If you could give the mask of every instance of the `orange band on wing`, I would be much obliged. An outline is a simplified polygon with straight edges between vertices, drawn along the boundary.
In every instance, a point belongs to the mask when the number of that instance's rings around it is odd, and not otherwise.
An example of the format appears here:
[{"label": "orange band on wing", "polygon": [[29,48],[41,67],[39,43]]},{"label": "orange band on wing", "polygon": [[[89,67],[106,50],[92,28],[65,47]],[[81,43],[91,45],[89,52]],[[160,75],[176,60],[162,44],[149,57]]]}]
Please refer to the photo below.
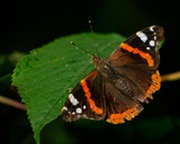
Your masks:
[{"label": "orange band on wing", "polygon": [[129,121],[130,120],[136,116],[140,113],[142,109],[137,109],[137,107],[133,107],[133,108],[127,110],[122,113],[111,114],[110,116],[106,121],[110,123],[115,124],[124,123],[125,121],[125,119]]},{"label": "orange band on wing", "polygon": [[84,92],[85,92],[85,97],[86,95],[87,100],[92,111],[93,111],[97,114],[102,114],[103,112],[101,108],[100,110],[100,108],[96,106],[95,102],[91,99],[91,94],[88,87],[86,82],[85,79],[82,79],[81,82],[80,82]]},{"label": "orange band on wing", "polygon": [[148,97],[152,99],[154,97],[150,96],[153,95],[151,94],[158,90],[160,89],[161,83],[161,78],[158,70],[157,69],[156,73],[151,76],[152,82],[152,83],[146,92],[146,97]]},{"label": "orange band on wing", "polygon": [[154,66],[154,61],[150,54],[146,53],[142,51],[137,48],[134,48],[129,45],[125,43],[121,43],[120,46],[121,47],[125,50],[126,50],[131,53],[135,54],[139,54],[141,58],[142,57],[143,59],[147,59],[145,60],[147,61],[149,66]]}]

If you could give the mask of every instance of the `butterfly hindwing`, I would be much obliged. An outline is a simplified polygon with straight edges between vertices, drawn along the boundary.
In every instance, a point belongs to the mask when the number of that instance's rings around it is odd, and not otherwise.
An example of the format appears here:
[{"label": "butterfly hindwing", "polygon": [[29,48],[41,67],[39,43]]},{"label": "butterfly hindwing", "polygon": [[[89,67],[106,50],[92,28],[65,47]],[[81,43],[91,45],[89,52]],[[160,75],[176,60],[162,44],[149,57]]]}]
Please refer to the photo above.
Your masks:
[{"label": "butterfly hindwing", "polygon": [[[105,92],[106,96],[106,110],[107,112],[106,117],[106,121],[114,124],[123,123],[126,121],[124,120],[130,120],[140,113],[142,111],[143,107],[136,99],[132,97],[133,95],[132,91],[128,88],[125,81],[122,80],[124,79],[119,78],[114,81],[114,83],[110,82],[106,82],[106,88]],[[121,84],[121,88],[119,87]],[[113,92],[112,90],[113,88]]]}]

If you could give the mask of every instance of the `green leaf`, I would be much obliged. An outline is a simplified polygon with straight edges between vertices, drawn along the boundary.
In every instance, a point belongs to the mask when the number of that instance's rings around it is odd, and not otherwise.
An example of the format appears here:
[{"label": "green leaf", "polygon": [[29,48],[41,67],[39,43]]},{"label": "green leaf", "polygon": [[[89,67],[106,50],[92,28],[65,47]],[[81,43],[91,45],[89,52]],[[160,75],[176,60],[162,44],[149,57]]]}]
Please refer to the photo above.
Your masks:
[{"label": "green leaf", "polygon": [[[37,143],[40,143],[40,132],[44,126],[59,116],[61,112],[61,109],[68,95],[68,89],[74,87],[77,82],[81,79],[95,67],[92,61],[91,56],[84,51],[88,51],[95,54],[98,53],[98,57],[107,58],[110,54],[125,38],[116,34],[108,34],[86,33],[81,34],[73,35],[66,37],[60,38],[40,48],[34,50],[29,54],[23,57],[18,63],[14,71],[12,79],[13,85],[17,87],[20,94],[22,98],[22,101],[26,104],[28,116],[33,129],[35,139]],[[77,48],[70,43],[70,41],[74,41],[79,48]],[[92,42],[95,38],[96,43]],[[94,43],[97,46],[93,46]]]}]

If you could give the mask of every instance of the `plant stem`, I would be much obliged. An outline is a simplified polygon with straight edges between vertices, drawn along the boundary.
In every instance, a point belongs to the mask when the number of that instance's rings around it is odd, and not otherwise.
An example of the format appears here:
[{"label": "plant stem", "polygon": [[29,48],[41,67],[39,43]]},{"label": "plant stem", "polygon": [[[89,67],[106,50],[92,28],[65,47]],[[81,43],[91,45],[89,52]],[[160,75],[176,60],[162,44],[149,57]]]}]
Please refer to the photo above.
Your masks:
[{"label": "plant stem", "polygon": [[180,71],[178,71],[176,72],[164,75],[161,76],[162,82],[167,81],[175,81],[180,79]]},{"label": "plant stem", "polygon": [[22,103],[8,98],[4,96],[0,95],[0,103],[2,103],[16,108],[26,111],[26,109],[25,104]]}]

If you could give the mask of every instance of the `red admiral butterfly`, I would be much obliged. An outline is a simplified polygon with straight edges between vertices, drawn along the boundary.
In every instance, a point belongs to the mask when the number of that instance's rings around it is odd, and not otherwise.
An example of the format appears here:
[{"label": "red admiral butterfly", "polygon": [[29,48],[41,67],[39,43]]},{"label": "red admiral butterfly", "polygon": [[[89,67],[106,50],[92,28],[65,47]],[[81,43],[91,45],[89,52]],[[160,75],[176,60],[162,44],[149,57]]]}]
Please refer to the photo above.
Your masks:
[{"label": "red admiral butterfly", "polygon": [[95,69],[91,72],[77,84],[75,88],[71,91],[66,102],[62,110],[62,118],[67,121],[71,122],[79,119],[80,118],[85,118],[89,119],[96,120],[106,119],[107,122],[114,124],[123,123],[127,120],[130,120],[139,114],[143,109],[141,103],[145,102],[148,103],[148,99],[153,99],[152,94],[156,91],[160,89],[161,78],[158,69],[157,71],[160,61],[160,56],[158,51],[164,38],[164,32],[162,26],[153,25],[135,33],[117,47],[111,54],[108,59],[104,60],[98,57],[93,55],[92,57],[95,64]]}]

